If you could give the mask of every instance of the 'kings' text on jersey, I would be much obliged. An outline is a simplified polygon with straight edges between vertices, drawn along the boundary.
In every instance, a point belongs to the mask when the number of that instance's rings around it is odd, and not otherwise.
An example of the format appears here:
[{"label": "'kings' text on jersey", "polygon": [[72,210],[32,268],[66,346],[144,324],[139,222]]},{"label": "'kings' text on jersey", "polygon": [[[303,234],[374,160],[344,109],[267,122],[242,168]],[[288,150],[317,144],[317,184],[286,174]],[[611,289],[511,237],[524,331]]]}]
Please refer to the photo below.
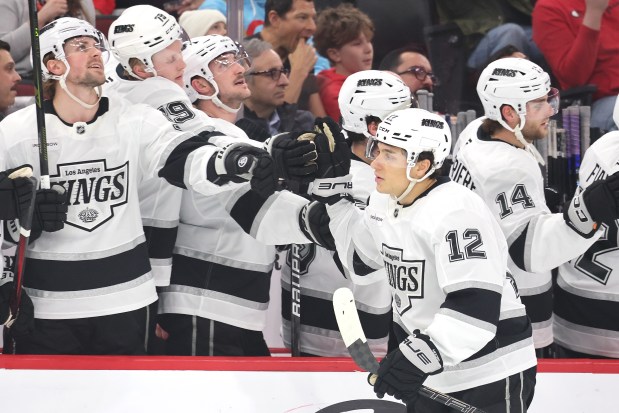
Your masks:
[{"label": "'kings' text on jersey", "polygon": [[93,161],[57,165],[57,175],[50,176],[52,183],[62,185],[67,192],[69,207],[66,224],[91,232],[109,220],[114,216],[114,208],[127,203],[129,173],[128,162],[120,166],[108,169],[105,160],[95,160]]},{"label": "'kings' text on jersey", "polygon": [[407,260],[403,258],[403,249],[393,248],[384,244],[381,253],[383,258],[388,280],[390,285],[395,291],[394,298],[397,311],[402,314],[412,307],[412,299],[420,298],[424,298],[424,272],[425,260]]}]

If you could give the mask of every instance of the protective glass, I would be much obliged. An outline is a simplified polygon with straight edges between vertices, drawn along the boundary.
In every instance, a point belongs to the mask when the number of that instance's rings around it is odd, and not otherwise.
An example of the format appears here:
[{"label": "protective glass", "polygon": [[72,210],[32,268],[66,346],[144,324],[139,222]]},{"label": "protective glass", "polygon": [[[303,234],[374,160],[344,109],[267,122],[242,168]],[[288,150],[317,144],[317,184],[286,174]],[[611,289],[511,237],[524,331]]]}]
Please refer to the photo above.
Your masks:
[{"label": "protective glass", "polygon": [[431,72],[427,72],[423,67],[419,66],[412,66],[405,70],[396,74],[400,75],[409,73],[415,76],[418,80],[423,81],[428,77],[432,80],[433,84],[437,86],[439,85],[439,81],[437,77]]},{"label": "protective glass", "polygon": [[275,68],[263,71],[250,72],[245,75],[250,76],[266,76],[270,77],[273,81],[278,82],[282,74],[288,76],[290,72],[289,69],[285,68],[281,67],[283,68]]}]

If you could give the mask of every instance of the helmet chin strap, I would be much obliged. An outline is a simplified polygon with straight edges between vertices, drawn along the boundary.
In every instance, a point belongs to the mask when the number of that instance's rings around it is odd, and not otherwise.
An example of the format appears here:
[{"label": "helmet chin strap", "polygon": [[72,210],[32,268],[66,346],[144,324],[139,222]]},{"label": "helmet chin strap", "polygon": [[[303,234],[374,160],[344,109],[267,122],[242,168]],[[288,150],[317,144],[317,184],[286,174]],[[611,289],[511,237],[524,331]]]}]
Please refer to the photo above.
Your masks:
[{"label": "helmet chin strap", "polygon": [[543,158],[539,152],[532,143],[527,142],[522,133],[522,129],[524,126],[526,121],[525,116],[521,114],[519,124],[515,128],[511,128],[502,118],[497,121],[504,127],[508,130],[514,133],[516,138],[524,147],[525,151],[529,153],[540,165],[544,166],[545,162]]},{"label": "helmet chin strap", "polygon": [[410,172],[413,166],[408,165],[407,168],[407,177],[410,182],[407,187],[404,191],[400,196],[396,197],[392,195],[391,198],[398,202],[398,203],[408,195],[409,195],[412,190],[416,184],[425,180],[437,169],[433,165],[423,177],[419,179],[415,179],[410,176]]},{"label": "helmet chin strap", "polygon": [[83,101],[73,94],[69,90],[66,84],[66,79],[68,74],[70,70],[70,66],[66,60],[63,60],[65,65],[67,69],[65,73],[61,76],[54,76],[51,78],[56,78],[59,82],[60,86],[70,98],[86,109],[92,109],[97,106],[101,99],[102,93],[102,89],[101,85],[94,88],[96,93],[98,97],[97,101],[93,104],[89,104]]},{"label": "helmet chin strap", "polygon": [[206,79],[215,89],[212,95],[205,95],[198,93],[196,93],[197,98],[205,100],[210,100],[218,107],[230,113],[235,114],[242,108],[242,104],[237,108],[232,108],[223,103],[218,97],[219,91],[217,84],[211,80]]}]

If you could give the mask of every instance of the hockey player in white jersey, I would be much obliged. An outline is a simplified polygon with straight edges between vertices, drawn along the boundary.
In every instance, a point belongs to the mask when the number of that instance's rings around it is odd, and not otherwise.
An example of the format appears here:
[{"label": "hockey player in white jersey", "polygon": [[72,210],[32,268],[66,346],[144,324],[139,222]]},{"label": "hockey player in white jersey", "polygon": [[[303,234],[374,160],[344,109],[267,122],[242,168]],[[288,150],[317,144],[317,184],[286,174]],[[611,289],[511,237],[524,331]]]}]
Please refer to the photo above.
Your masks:
[{"label": "hockey player in white jersey", "polygon": [[[452,180],[466,186],[482,197],[501,227],[508,242],[510,255],[509,268],[517,283],[523,302],[532,321],[536,348],[544,348],[553,342],[552,327],[552,291],[551,270],[586,251],[603,233],[597,230],[599,223],[614,219],[607,205],[615,200],[611,192],[605,192],[603,185],[578,195],[566,206],[564,214],[551,214],[545,202],[543,178],[538,163],[543,161],[531,142],[546,137],[549,118],[558,111],[558,91],[550,86],[549,76],[536,64],[525,59],[505,58],[491,63],[482,73],[477,85],[477,91],[484,107],[486,118],[479,128],[467,128],[459,138],[462,144],[455,158],[450,174]],[[609,179],[618,180],[619,174]]]},{"label": "hockey player in white jersey", "polygon": [[376,187],[365,210],[360,212],[347,197],[345,183],[349,182],[348,163],[343,151],[319,152],[319,174],[325,177],[316,181],[312,193],[327,204],[331,231],[344,265],[352,269],[360,263],[375,268],[384,267],[392,291],[394,316],[399,347],[381,361],[374,389],[379,397],[389,394],[404,401],[413,411],[442,411],[443,407],[430,399],[418,398],[418,389],[423,384],[454,396],[488,412],[524,412],[532,400],[535,381],[536,362],[529,319],[518,297],[513,280],[507,271],[507,245],[498,225],[480,198],[436,172],[449,153],[451,139],[448,126],[441,117],[421,109],[405,109],[391,113],[379,125],[376,138],[369,142],[367,154],[373,161]]},{"label": "hockey player in white jersey", "polygon": [[[159,322],[166,334],[166,354],[181,355],[266,356],[270,354],[262,333],[266,322],[266,312],[269,300],[270,273],[275,256],[275,248],[258,242],[247,234],[232,219],[223,207],[228,193],[206,197],[200,194],[186,192],[182,196],[179,230],[174,252],[171,283],[160,291]],[[249,65],[247,56],[229,37],[212,35],[191,39],[183,52],[187,67],[185,71],[185,89],[197,109],[211,115],[216,129],[230,136],[248,139],[246,134],[232,123],[242,102],[250,93],[243,76]],[[273,174],[260,183],[257,176],[252,177],[254,187],[264,184],[273,191],[277,180]],[[314,148],[310,143],[291,141],[292,146]],[[271,162],[268,157],[259,161]],[[310,166],[308,172],[316,168]],[[316,157],[315,152],[309,158]]]},{"label": "hockey player in white jersey", "polygon": [[[184,90],[183,76],[186,65],[182,55],[182,29],[173,17],[164,11],[149,5],[137,5],[127,9],[114,21],[109,30],[109,39],[111,50],[117,64],[107,67],[104,95],[124,98],[133,103],[144,103],[159,110],[178,130],[207,134],[215,129],[212,120],[204,113],[194,109]],[[182,189],[173,186],[158,177],[140,183],[139,193],[142,217],[156,286],[169,285],[172,251],[176,236]],[[247,139],[241,140],[234,137],[212,135],[209,141],[221,147],[234,142],[257,146]],[[231,189],[218,180],[208,190],[213,193]]]},{"label": "hockey player in white jersey", "polygon": [[[373,353],[379,358],[386,354],[389,331],[392,319],[391,310],[391,295],[383,269],[359,268],[354,271],[343,270],[338,257],[332,252],[316,244],[306,244],[301,248],[300,271],[301,308],[300,349],[302,354],[336,357],[349,356],[348,351],[337,329],[332,301],[333,293],[337,288],[347,287],[353,290],[363,328]],[[342,118],[342,130],[346,137],[351,151],[352,196],[356,205],[363,210],[367,204],[369,196],[374,189],[374,175],[365,154],[367,138],[375,135],[380,121],[393,111],[411,106],[411,91],[395,74],[374,70],[366,70],[350,75],[343,83],[338,100]],[[290,300],[291,254],[288,250],[282,269],[282,292],[283,338],[285,345],[290,346]],[[286,211],[279,215],[279,223],[272,223],[279,228],[287,228],[280,222]],[[329,128],[334,132],[340,128],[332,123]]]},{"label": "hockey player in white jersey", "polygon": [[[16,349],[18,353],[75,354],[143,354],[147,321],[146,307],[157,298],[141,223],[137,189],[141,180],[159,176],[180,187],[199,190],[208,186],[209,173],[219,170],[241,175],[256,164],[253,154],[262,155],[253,147],[241,157],[234,157],[233,151],[225,151],[212,158],[214,146],[199,136],[178,131],[157,111],[147,106],[102,97],[98,89],[105,82],[102,54],[107,52],[103,35],[86,22],[73,18],[60,18],[41,29],[41,49],[43,73],[51,100],[45,102],[48,159],[51,183],[64,187],[68,201],[68,213],[64,228],[52,233],[44,232],[30,247],[27,259],[28,273],[24,283],[25,290],[32,299],[35,311],[35,331],[19,340]],[[34,105],[6,117],[0,125],[0,152],[9,168],[25,164],[38,165],[38,148]],[[35,165],[35,176],[40,173]]]},{"label": "hockey player in white jersey", "polygon": [[[619,358],[619,258],[619,221],[615,220],[609,224],[604,225],[603,234],[585,253],[560,266],[554,293],[554,310],[553,329],[559,357],[574,357],[578,358],[601,357]],[[579,169],[580,186],[585,189],[598,185],[601,180],[619,171],[619,132],[613,131],[601,137],[587,149]],[[615,183],[611,190],[619,193],[619,183]],[[613,206],[616,211],[619,207],[615,201]]]}]

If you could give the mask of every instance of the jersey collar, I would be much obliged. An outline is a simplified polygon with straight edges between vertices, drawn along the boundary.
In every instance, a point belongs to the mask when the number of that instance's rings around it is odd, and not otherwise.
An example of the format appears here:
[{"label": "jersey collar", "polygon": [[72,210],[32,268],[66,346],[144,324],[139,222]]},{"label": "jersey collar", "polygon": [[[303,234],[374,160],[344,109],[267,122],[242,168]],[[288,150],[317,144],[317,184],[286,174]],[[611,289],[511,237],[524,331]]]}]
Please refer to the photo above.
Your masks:
[{"label": "jersey collar", "polygon": [[[109,109],[109,101],[107,97],[102,97],[99,102],[99,106],[97,111],[94,117],[88,122],[85,124],[91,124],[95,122],[99,117],[106,113]],[[50,114],[56,116],[64,125],[72,127],[73,124],[68,123],[58,116],[57,112],[55,110],[52,100],[45,100],[43,103],[43,109],[46,114]]]}]

